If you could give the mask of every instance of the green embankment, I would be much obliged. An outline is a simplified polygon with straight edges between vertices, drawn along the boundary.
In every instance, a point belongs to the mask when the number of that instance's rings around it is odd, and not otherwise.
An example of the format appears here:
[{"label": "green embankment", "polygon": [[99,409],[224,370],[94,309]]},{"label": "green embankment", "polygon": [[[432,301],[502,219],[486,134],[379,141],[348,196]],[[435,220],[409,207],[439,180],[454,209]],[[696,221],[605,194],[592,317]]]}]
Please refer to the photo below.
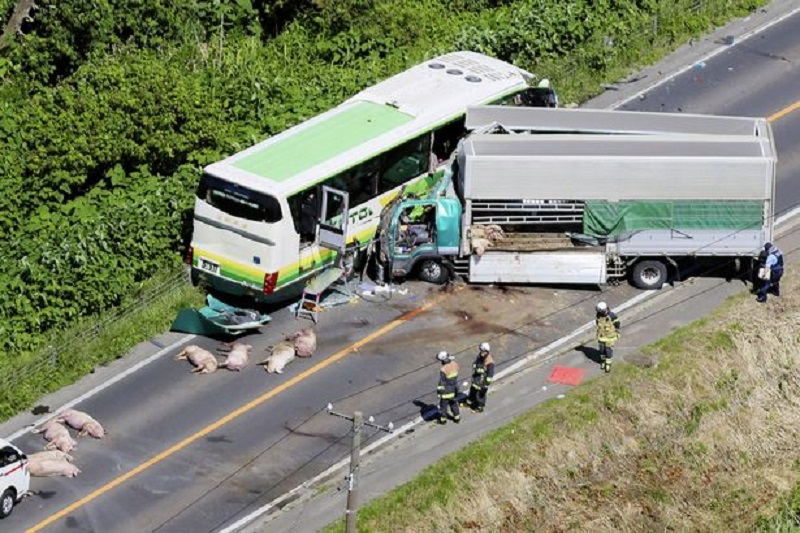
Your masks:
[{"label": "green embankment", "polygon": [[[789,277],[784,296],[763,306],[747,295],[734,296],[712,315],[678,330],[642,351],[636,359],[642,365],[621,364],[610,374],[577,387],[563,399],[551,400],[425,470],[415,479],[359,510],[359,531],[797,531],[800,506],[800,449],[797,445],[800,416],[800,340],[796,328],[800,315],[799,282]],[[329,532],[341,530],[341,523],[328,527]]]}]

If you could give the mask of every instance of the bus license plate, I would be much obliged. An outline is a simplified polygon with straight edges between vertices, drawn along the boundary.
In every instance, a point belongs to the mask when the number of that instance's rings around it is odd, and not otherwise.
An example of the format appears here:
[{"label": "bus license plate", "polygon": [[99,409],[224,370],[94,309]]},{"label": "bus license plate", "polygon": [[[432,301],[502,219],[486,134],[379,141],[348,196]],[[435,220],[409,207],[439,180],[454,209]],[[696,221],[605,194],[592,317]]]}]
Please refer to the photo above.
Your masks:
[{"label": "bus license plate", "polygon": [[204,258],[199,258],[199,265],[201,269],[210,273],[217,275],[219,274],[220,268],[219,264],[208,260]]}]

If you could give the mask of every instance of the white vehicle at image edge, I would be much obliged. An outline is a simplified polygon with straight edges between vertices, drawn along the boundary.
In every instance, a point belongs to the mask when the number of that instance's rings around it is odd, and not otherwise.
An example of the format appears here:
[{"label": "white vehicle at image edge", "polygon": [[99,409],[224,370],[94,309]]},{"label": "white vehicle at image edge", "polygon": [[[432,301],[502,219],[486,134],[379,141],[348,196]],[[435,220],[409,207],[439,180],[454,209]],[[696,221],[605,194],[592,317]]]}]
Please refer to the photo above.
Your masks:
[{"label": "white vehicle at image edge", "polygon": [[0,518],[4,518],[11,514],[14,507],[29,490],[30,478],[27,456],[18,448],[9,442],[0,438]]}]

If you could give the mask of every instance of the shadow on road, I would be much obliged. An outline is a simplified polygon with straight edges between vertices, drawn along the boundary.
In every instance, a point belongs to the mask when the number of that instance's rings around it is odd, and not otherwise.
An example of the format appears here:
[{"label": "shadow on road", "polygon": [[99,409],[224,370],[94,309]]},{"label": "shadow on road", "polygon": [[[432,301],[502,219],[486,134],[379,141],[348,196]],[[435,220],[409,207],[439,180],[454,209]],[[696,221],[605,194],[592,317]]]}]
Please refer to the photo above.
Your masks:
[{"label": "shadow on road", "polygon": [[420,415],[423,420],[427,422],[438,420],[438,415],[439,413],[437,405],[431,404],[426,403],[420,400],[414,400],[413,403],[416,406],[420,408]]},{"label": "shadow on road", "polygon": [[599,350],[595,347],[582,345],[577,345],[574,349],[579,352],[583,353],[584,356],[591,361],[599,365],[602,362]]}]

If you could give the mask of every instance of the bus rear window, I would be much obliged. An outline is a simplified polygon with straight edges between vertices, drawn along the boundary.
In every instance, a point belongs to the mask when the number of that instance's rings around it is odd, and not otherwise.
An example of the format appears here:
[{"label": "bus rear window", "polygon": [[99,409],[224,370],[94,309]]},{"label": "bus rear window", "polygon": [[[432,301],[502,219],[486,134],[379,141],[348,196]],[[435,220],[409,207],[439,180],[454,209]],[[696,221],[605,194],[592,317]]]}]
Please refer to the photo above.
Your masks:
[{"label": "bus rear window", "polygon": [[280,221],[282,217],[280,205],[276,199],[268,194],[260,193],[208,175],[204,175],[198,188],[197,196],[214,207],[234,217],[260,222],[274,223]]}]

